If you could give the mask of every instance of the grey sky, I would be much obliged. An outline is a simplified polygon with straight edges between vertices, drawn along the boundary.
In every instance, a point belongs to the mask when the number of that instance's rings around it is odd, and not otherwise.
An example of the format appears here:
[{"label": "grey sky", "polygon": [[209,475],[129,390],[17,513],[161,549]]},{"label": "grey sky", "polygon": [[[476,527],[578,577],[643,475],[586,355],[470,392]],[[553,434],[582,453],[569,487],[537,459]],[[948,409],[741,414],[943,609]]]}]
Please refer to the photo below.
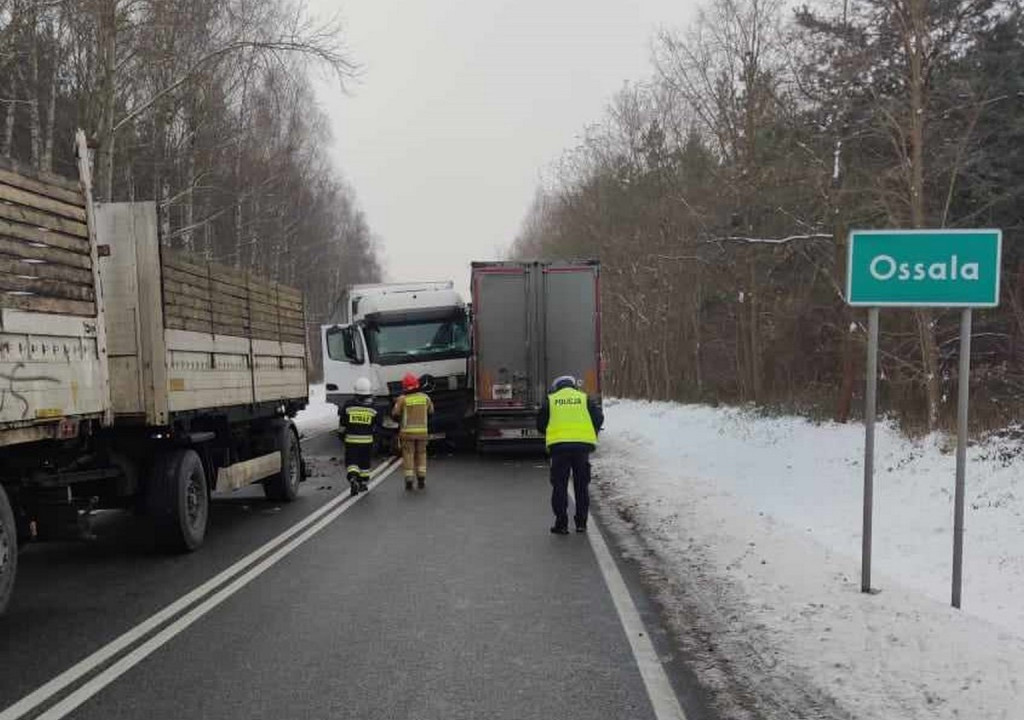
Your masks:
[{"label": "grey sky", "polygon": [[575,145],[586,125],[600,119],[610,98],[626,81],[642,79],[649,75],[650,39],[659,27],[681,27],[693,13],[693,3],[683,0],[378,0],[313,0],[312,7],[324,16],[340,8],[346,25],[346,42],[364,74],[347,95],[323,90],[320,100],[331,118],[337,163],[355,189],[372,228],[380,238],[388,280],[454,279],[461,290],[467,288],[469,261],[492,258],[514,238],[543,172],[566,150]]}]

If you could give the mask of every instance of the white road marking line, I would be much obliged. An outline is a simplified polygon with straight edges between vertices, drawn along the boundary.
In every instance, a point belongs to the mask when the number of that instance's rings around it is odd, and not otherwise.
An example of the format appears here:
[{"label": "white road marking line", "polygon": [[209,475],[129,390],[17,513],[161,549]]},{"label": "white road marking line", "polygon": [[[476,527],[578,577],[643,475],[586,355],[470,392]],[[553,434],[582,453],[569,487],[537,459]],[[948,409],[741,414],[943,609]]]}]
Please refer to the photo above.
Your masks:
[{"label": "white road marking line", "polygon": [[[622,576],[599,530],[593,524],[588,514],[589,529],[586,534],[596,557],[600,569],[627,637],[657,720],[688,720],[679,702]],[[571,489],[569,493],[575,503],[574,494]]]},{"label": "white road marking line", "polygon": [[[350,491],[346,490],[308,516],[212,578],[120,636],[1,712],[0,720],[16,720],[53,697],[179,613],[215,590],[264,555],[280,545],[331,511],[350,497]],[[401,463],[397,458],[378,467],[373,473],[379,478],[386,477]]]},{"label": "white road marking line", "polygon": [[[336,509],[296,538],[241,576],[104,670],[37,718],[37,720],[58,720],[64,717],[201,618],[290,553],[364,498],[367,494],[360,494],[351,502]],[[390,470],[382,473],[371,483],[370,489],[374,488],[390,475],[398,466],[398,461],[389,464]]]}]

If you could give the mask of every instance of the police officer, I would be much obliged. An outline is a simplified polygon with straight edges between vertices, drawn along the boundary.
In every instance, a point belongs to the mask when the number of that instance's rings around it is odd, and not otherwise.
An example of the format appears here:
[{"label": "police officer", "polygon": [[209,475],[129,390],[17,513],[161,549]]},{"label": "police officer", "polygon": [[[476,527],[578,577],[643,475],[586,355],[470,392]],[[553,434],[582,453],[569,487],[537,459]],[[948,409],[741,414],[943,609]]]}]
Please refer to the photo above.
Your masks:
[{"label": "police officer", "polygon": [[537,421],[537,429],[545,435],[547,448],[551,456],[550,473],[552,488],[551,506],[555,516],[555,524],[550,529],[553,534],[568,535],[567,498],[568,481],[571,472],[573,479],[576,509],[574,519],[577,532],[585,532],[589,508],[590,454],[597,446],[597,432],[602,428],[604,420],[602,409],[579,388],[576,379],[568,375],[558,377],[552,384],[551,391],[543,403]]},{"label": "police officer", "polygon": [[355,382],[356,397],[346,403],[340,414],[341,427],[344,432],[345,459],[351,494],[355,495],[368,489],[374,440],[374,436],[379,424],[378,412],[373,407],[372,386],[368,378],[362,377]]}]

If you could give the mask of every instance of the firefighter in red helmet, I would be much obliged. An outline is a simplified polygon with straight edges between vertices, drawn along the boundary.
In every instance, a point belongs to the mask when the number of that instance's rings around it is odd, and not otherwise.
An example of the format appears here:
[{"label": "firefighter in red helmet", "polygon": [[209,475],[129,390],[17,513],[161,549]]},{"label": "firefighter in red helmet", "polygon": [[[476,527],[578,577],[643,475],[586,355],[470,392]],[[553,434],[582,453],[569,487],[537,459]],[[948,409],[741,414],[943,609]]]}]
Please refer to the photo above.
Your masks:
[{"label": "firefighter in red helmet", "polygon": [[415,479],[420,490],[425,487],[427,468],[427,449],[429,426],[429,417],[434,411],[433,403],[427,394],[421,391],[419,379],[411,373],[406,373],[402,380],[403,394],[396,400],[392,413],[393,418],[400,422],[400,437],[406,490],[411,490]]}]

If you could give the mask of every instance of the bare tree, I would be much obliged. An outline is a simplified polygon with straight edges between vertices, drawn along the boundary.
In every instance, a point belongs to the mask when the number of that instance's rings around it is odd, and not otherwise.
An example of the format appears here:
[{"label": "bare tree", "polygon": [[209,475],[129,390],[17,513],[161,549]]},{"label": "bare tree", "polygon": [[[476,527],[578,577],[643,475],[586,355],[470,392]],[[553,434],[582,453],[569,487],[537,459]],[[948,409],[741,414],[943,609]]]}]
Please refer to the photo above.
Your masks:
[{"label": "bare tree", "polygon": [[[857,384],[854,382],[864,334],[859,315],[846,307],[842,294],[848,227],[1001,226],[1008,235],[1023,231],[1016,208],[1024,198],[1024,130],[1017,119],[1024,104],[1024,18],[1012,5],[979,0],[822,0],[787,23],[780,4],[739,0],[714,0],[686,32],[661,34],[656,41],[654,77],[619,94],[603,122],[589,129],[584,143],[566,153],[523,225],[512,251],[520,256],[565,257],[600,256],[604,267],[604,319],[609,386],[613,392],[648,397],[779,403],[802,409],[831,405],[834,415],[845,420],[855,408]],[[882,337],[883,397],[907,421],[937,428],[948,408],[956,329],[947,313],[895,313],[888,317]],[[1006,418],[1007,407],[1020,408],[1024,364],[1016,359],[1024,342],[1024,255],[1007,243],[1014,265],[1007,310],[987,313],[977,338],[984,346],[977,377],[1018,400],[991,403],[991,413]]]},{"label": "bare tree", "polygon": [[336,179],[337,171],[326,159],[330,137],[307,75],[314,68],[325,69],[343,83],[356,69],[343,50],[338,21],[316,22],[300,3],[271,0],[0,0],[0,153],[47,170],[74,172],[69,143],[61,142],[78,126],[88,127],[96,155],[97,199],[151,199],[159,203],[162,242],[265,274],[306,289],[311,323],[325,319],[331,300],[345,283],[372,280],[380,275],[372,234],[354,199],[354,191]]}]

